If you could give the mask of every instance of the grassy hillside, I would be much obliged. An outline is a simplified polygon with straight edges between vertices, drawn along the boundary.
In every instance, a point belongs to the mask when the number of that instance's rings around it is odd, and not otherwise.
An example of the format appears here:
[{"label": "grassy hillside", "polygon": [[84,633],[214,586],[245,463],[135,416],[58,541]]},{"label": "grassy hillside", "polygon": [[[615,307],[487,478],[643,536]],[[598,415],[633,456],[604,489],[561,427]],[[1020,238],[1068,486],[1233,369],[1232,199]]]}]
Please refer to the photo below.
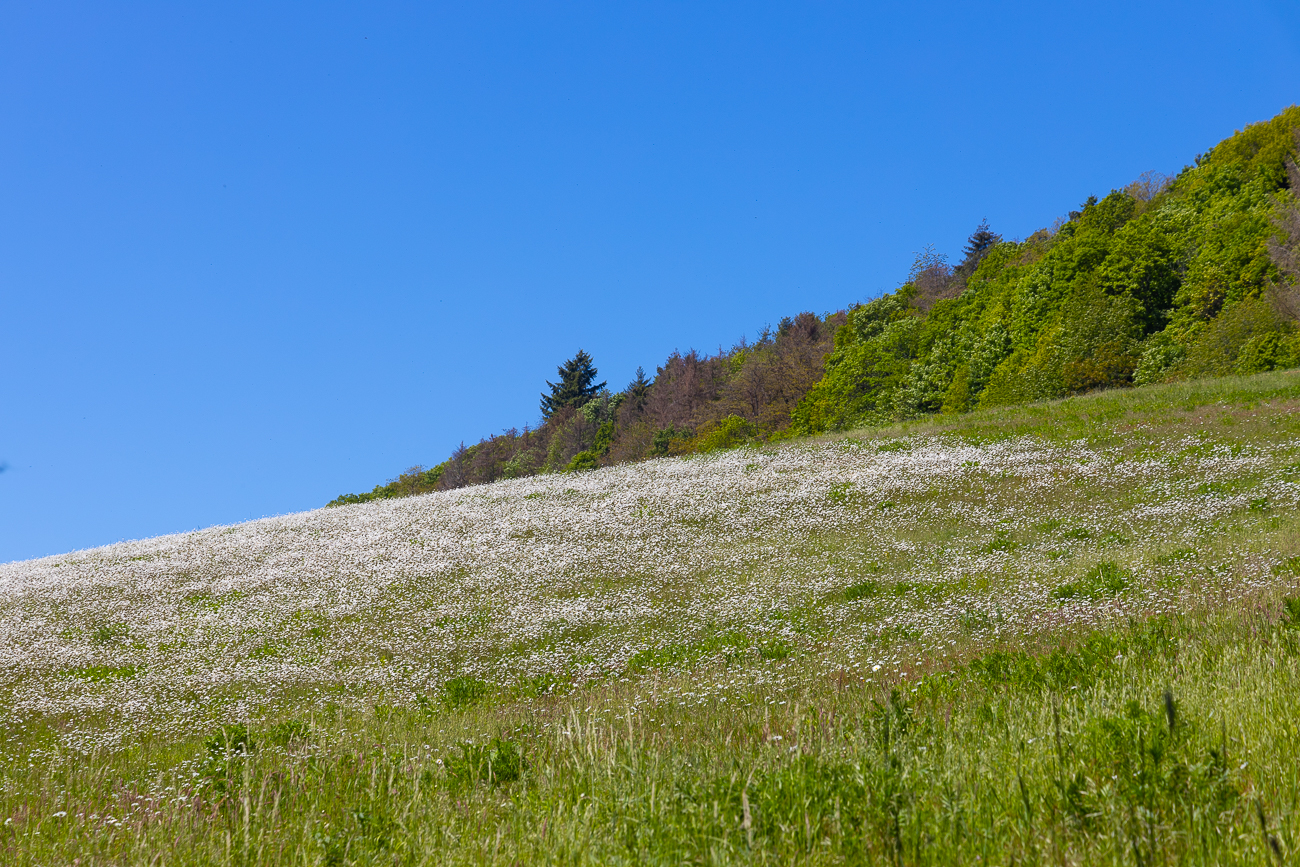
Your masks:
[{"label": "grassy hillside", "polygon": [[1300,729],[1294,719],[1300,658],[1300,371],[1108,391],[1060,401],[903,421],[891,428],[534,478],[288,516],[0,567],[0,720],[0,853],[13,864],[877,863],[1286,863],[1300,846]]}]

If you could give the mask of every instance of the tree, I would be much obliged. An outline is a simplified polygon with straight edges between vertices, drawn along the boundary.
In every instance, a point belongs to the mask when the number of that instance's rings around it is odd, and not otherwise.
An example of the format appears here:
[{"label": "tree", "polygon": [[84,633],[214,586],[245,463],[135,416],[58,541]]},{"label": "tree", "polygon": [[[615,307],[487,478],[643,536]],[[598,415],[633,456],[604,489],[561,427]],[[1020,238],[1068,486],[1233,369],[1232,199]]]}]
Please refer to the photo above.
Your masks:
[{"label": "tree", "polygon": [[992,247],[1003,241],[1002,236],[993,232],[990,228],[986,217],[968,239],[967,243],[963,250],[963,261],[954,269],[957,274],[964,278],[973,274],[980,262]]},{"label": "tree", "polygon": [[928,312],[937,301],[955,297],[964,289],[964,284],[960,278],[948,264],[946,257],[936,252],[933,245],[928,245],[916,255],[907,280],[914,287],[913,302],[918,309]]},{"label": "tree", "polygon": [[554,412],[564,407],[580,407],[592,399],[607,383],[594,383],[597,373],[592,357],[584,351],[580,349],[575,356],[556,369],[560,377],[558,383],[546,382],[550,389],[550,394],[542,393],[541,398],[541,408],[544,418],[549,419]]},{"label": "tree", "polygon": [[643,409],[648,398],[652,382],[647,378],[643,367],[638,366],[635,377],[626,389],[627,399],[637,412]]},{"label": "tree", "polygon": [[[1274,218],[1274,224],[1282,238],[1274,237],[1269,240],[1269,250],[1273,262],[1283,277],[1272,289],[1270,294],[1276,310],[1281,315],[1294,321],[1300,321],[1300,169],[1294,159],[1288,158],[1285,162],[1292,200],[1288,206],[1280,202],[1278,211]],[[1300,153],[1300,129],[1295,133],[1297,153]]]},{"label": "tree", "polygon": [[1154,171],[1146,171],[1132,183],[1125,188],[1125,192],[1139,201],[1148,202],[1169,188],[1175,177]]}]

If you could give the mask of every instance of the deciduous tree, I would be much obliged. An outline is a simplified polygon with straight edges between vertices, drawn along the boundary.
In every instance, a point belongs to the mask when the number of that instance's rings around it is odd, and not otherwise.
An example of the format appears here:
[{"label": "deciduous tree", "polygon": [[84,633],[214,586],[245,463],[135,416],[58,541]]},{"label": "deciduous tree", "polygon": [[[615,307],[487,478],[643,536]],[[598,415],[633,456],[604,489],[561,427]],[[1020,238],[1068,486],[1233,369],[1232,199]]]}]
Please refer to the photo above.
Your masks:
[{"label": "deciduous tree", "polygon": [[[1285,160],[1291,199],[1289,205],[1279,207],[1274,223],[1282,236],[1269,239],[1269,250],[1272,260],[1282,275],[1281,281],[1273,287],[1270,294],[1275,308],[1279,314],[1293,321],[1300,321],[1300,167],[1293,158]],[[1297,153],[1300,153],[1300,129],[1295,132]]]}]

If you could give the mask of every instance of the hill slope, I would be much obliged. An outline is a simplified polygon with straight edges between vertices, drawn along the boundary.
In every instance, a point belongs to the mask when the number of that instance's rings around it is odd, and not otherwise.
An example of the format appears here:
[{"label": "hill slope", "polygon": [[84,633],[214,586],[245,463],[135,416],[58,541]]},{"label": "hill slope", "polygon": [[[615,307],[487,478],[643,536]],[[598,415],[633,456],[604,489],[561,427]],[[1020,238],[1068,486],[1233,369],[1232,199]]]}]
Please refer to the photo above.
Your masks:
[{"label": "hill slope", "polygon": [[1300,827],[1293,756],[1300,738],[1286,711],[1300,683],[1295,634],[1278,625],[1278,606],[1300,578],[1300,371],[1109,392],[1031,407],[994,408],[849,436],[626,465],[293,515],[0,567],[3,747],[0,845],[11,863],[99,860],[257,863],[808,861],[864,858],[938,864],[983,857],[1082,861],[1173,853],[1210,863],[1257,859],[1272,834],[1289,847]]}]

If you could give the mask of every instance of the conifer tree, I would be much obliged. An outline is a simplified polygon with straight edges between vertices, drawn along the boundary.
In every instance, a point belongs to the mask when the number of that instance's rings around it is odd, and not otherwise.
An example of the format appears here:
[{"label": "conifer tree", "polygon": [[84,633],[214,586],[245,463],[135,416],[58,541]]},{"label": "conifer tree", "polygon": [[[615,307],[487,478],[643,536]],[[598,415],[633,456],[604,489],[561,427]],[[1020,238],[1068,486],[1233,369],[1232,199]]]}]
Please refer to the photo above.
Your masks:
[{"label": "conifer tree", "polygon": [[558,383],[546,382],[550,389],[550,394],[542,393],[541,398],[541,408],[544,418],[548,418],[559,409],[566,407],[580,407],[592,399],[607,383],[594,383],[597,373],[592,357],[584,351],[580,349],[575,356],[556,369],[560,377]]},{"label": "conifer tree", "polygon": [[643,367],[638,366],[635,377],[626,390],[627,397],[629,404],[639,411],[643,409],[648,398],[651,385],[651,381],[647,378]]},{"label": "conifer tree", "polygon": [[986,217],[981,222],[963,249],[963,260],[956,270],[963,276],[968,276],[974,272],[979,263],[991,248],[1003,240],[1001,236],[993,232],[990,228]]}]

